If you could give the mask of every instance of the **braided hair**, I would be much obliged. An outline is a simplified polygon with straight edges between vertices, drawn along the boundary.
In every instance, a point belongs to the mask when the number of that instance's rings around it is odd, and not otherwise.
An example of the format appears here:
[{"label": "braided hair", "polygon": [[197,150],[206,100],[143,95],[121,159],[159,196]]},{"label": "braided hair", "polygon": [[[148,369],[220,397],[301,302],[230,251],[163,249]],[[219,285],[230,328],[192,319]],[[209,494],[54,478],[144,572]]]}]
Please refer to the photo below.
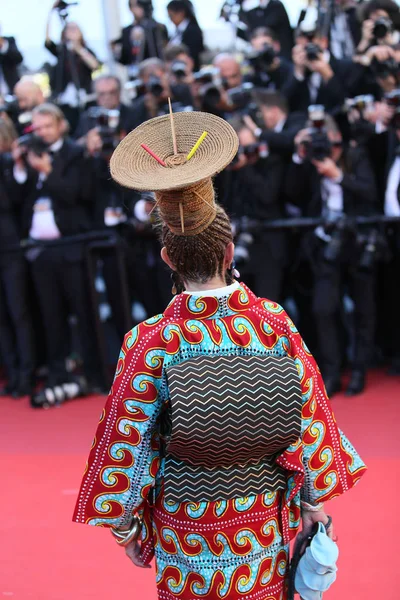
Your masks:
[{"label": "braided hair", "polygon": [[164,224],[162,230],[162,242],[166,249],[170,259],[175,266],[179,277],[181,281],[189,281],[199,283],[205,283],[215,276],[225,277],[227,284],[233,283],[229,273],[224,274],[224,260],[226,248],[233,240],[232,227],[229,218],[223,208],[217,205],[216,210],[216,217],[206,229],[197,235],[191,236],[176,235]]}]

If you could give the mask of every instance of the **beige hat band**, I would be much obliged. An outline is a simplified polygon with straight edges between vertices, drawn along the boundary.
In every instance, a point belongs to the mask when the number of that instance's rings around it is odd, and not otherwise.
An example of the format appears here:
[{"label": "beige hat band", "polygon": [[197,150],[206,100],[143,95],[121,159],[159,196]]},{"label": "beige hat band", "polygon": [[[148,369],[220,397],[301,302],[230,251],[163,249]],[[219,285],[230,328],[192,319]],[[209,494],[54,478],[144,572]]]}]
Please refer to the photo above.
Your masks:
[{"label": "beige hat band", "polygon": [[177,190],[171,190],[160,192],[156,192],[156,199],[160,216],[167,226],[175,235],[186,236],[192,236],[197,235],[203,231],[212,223],[216,216],[217,212],[217,208],[215,202],[215,195],[211,179],[209,178],[196,184]]}]

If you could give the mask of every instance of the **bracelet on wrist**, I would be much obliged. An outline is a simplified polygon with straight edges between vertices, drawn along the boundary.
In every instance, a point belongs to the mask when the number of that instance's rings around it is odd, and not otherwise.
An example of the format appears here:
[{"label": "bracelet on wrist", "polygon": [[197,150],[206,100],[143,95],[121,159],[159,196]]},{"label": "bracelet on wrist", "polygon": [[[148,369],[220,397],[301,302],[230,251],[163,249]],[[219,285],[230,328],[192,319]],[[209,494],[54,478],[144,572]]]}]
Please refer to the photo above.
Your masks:
[{"label": "bracelet on wrist", "polygon": [[112,534],[116,540],[117,544],[124,547],[128,545],[132,542],[137,541],[141,532],[142,526],[142,520],[138,517],[134,517],[129,530],[123,531],[116,528],[112,528],[111,531]]},{"label": "bracelet on wrist", "polygon": [[301,500],[301,509],[305,511],[312,512],[318,512],[322,510],[323,510],[324,504],[325,503],[320,503],[316,505],[313,505]]}]

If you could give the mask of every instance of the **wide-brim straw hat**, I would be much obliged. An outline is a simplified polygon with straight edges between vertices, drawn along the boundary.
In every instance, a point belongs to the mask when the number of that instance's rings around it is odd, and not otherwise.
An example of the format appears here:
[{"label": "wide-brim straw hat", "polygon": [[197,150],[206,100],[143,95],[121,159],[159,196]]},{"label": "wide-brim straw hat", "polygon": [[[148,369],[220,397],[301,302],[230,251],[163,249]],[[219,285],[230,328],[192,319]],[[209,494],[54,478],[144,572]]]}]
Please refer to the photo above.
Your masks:
[{"label": "wide-brim straw hat", "polygon": [[[177,155],[174,155],[174,148],[170,114],[145,121],[122,140],[114,152],[110,164],[111,176],[122,186],[142,191],[159,191],[186,188],[201,181],[212,177],[223,170],[234,158],[238,150],[238,137],[231,125],[221,118],[204,112],[182,112],[173,114],[173,122],[176,135]],[[204,132],[208,132],[206,137],[189,161],[186,157]],[[143,143],[168,166],[163,166],[142,148]]]}]

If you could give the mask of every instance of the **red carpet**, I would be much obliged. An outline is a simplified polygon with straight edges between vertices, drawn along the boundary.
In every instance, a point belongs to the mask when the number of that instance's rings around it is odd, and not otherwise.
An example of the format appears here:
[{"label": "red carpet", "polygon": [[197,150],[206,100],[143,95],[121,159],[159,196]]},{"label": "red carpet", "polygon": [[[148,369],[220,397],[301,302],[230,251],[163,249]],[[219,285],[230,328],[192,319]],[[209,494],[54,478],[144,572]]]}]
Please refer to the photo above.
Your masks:
[{"label": "red carpet", "polygon": [[[58,409],[35,411],[29,408],[26,401],[1,400],[0,448],[2,477],[1,494],[0,598],[48,600],[156,600],[154,570],[135,569],[115,543],[108,532],[72,523],[71,516],[80,479],[104,398],[91,398],[70,403]],[[377,373],[371,376],[367,392],[353,399],[336,396],[333,404],[338,421],[369,466],[369,471],[356,489],[329,504],[329,512],[333,515],[340,546],[339,576],[336,585],[323,597],[329,600],[397,600],[400,596],[397,580],[397,506],[399,494],[400,452],[398,429],[400,418],[400,378],[392,379]]]}]

